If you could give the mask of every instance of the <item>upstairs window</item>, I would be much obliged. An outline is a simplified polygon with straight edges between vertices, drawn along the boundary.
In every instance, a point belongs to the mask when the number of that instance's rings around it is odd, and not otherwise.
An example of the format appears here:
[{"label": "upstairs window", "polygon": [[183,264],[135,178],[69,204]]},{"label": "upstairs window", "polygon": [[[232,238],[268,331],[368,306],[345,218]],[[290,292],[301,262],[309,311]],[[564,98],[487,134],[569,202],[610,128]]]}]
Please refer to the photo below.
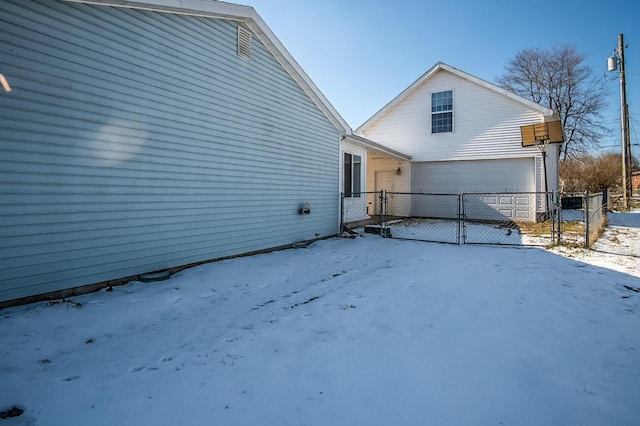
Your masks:
[{"label": "upstairs window", "polygon": [[345,153],[344,154],[344,192],[344,197],[360,197],[361,187],[361,156]]},{"label": "upstairs window", "polygon": [[431,94],[431,123],[432,133],[436,133],[453,132],[453,91],[451,91],[435,92]]}]

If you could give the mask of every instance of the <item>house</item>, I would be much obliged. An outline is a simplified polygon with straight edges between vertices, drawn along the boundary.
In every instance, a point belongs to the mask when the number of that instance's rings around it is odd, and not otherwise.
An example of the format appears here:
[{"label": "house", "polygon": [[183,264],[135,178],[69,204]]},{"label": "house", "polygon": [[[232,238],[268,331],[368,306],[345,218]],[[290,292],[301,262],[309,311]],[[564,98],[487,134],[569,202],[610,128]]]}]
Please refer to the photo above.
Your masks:
[{"label": "house", "polygon": [[640,171],[636,171],[632,172],[632,190],[639,191],[640,193]]},{"label": "house", "polygon": [[[356,134],[394,151],[397,155],[385,155],[380,151],[366,155],[366,189],[373,191],[384,190],[407,193],[457,194],[463,192],[495,194],[500,193],[504,197],[484,197],[496,201],[495,211],[499,213],[496,217],[506,217],[510,219],[535,220],[537,215],[547,207],[545,197],[509,197],[508,193],[537,193],[558,190],[558,144],[551,143],[546,147],[545,156],[535,144],[524,143],[525,130],[546,123],[560,124],[553,111],[446,64],[439,62],[358,128]],[[510,209],[503,208],[509,203]]]},{"label": "house", "polygon": [[4,0],[0,9],[1,32],[0,71],[4,78],[0,93],[0,306],[42,294],[62,296],[125,281],[136,276],[246,253],[251,253],[336,234],[339,227],[339,179],[341,139],[352,131],[253,8],[215,1],[155,0],[132,1],[92,0]]}]

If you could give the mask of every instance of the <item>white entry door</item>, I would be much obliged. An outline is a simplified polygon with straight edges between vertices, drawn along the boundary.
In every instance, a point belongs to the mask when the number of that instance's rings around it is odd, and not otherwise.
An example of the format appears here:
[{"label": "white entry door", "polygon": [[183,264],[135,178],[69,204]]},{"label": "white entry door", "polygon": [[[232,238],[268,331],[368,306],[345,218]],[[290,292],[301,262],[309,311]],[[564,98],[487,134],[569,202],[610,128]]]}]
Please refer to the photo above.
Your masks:
[{"label": "white entry door", "polygon": [[[393,181],[394,171],[375,171],[375,189],[378,194],[381,190],[387,191],[393,191]],[[378,195],[376,195],[375,204],[375,214],[378,215],[380,214],[380,200]]]}]

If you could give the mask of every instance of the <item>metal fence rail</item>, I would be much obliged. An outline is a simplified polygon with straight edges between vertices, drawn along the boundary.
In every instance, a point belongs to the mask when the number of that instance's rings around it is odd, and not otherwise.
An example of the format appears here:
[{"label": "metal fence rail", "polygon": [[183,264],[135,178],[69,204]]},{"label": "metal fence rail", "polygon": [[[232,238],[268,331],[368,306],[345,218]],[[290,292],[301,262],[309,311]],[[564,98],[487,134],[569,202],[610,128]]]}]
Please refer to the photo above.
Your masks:
[{"label": "metal fence rail", "polygon": [[477,244],[545,246],[560,242],[572,243],[589,246],[595,241],[606,218],[603,205],[603,194],[564,194],[560,197],[553,193],[465,193],[453,194],[431,193],[407,193],[379,191],[342,196],[342,221],[343,229],[365,226],[365,230],[387,237],[456,244]]}]

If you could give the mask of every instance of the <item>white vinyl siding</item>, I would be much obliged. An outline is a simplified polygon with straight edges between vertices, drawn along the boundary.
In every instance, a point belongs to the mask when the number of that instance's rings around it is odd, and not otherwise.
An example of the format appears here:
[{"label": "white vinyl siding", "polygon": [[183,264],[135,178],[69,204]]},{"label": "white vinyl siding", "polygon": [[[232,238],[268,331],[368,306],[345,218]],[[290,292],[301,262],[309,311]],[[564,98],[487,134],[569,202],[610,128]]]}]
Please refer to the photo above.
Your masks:
[{"label": "white vinyl siding", "polygon": [[[446,71],[439,71],[420,86],[405,99],[377,120],[362,130],[364,136],[376,142],[412,156],[412,161],[436,161],[528,157],[539,155],[535,147],[521,148],[520,125],[542,122],[542,114],[527,106],[451,73]],[[435,92],[447,91],[454,88],[455,104],[455,132],[431,134],[431,94]]]},{"label": "white vinyl siding", "polygon": [[[250,61],[237,56],[237,21],[53,1],[5,0],[0,9],[1,34],[0,69],[12,86],[12,93],[0,95],[0,270],[0,301],[109,280],[166,268],[284,245],[337,232],[339,173],[339,132],[261,43],[253,36]],[[311,215],[296,214],[302,202],[310,203]]]}]

